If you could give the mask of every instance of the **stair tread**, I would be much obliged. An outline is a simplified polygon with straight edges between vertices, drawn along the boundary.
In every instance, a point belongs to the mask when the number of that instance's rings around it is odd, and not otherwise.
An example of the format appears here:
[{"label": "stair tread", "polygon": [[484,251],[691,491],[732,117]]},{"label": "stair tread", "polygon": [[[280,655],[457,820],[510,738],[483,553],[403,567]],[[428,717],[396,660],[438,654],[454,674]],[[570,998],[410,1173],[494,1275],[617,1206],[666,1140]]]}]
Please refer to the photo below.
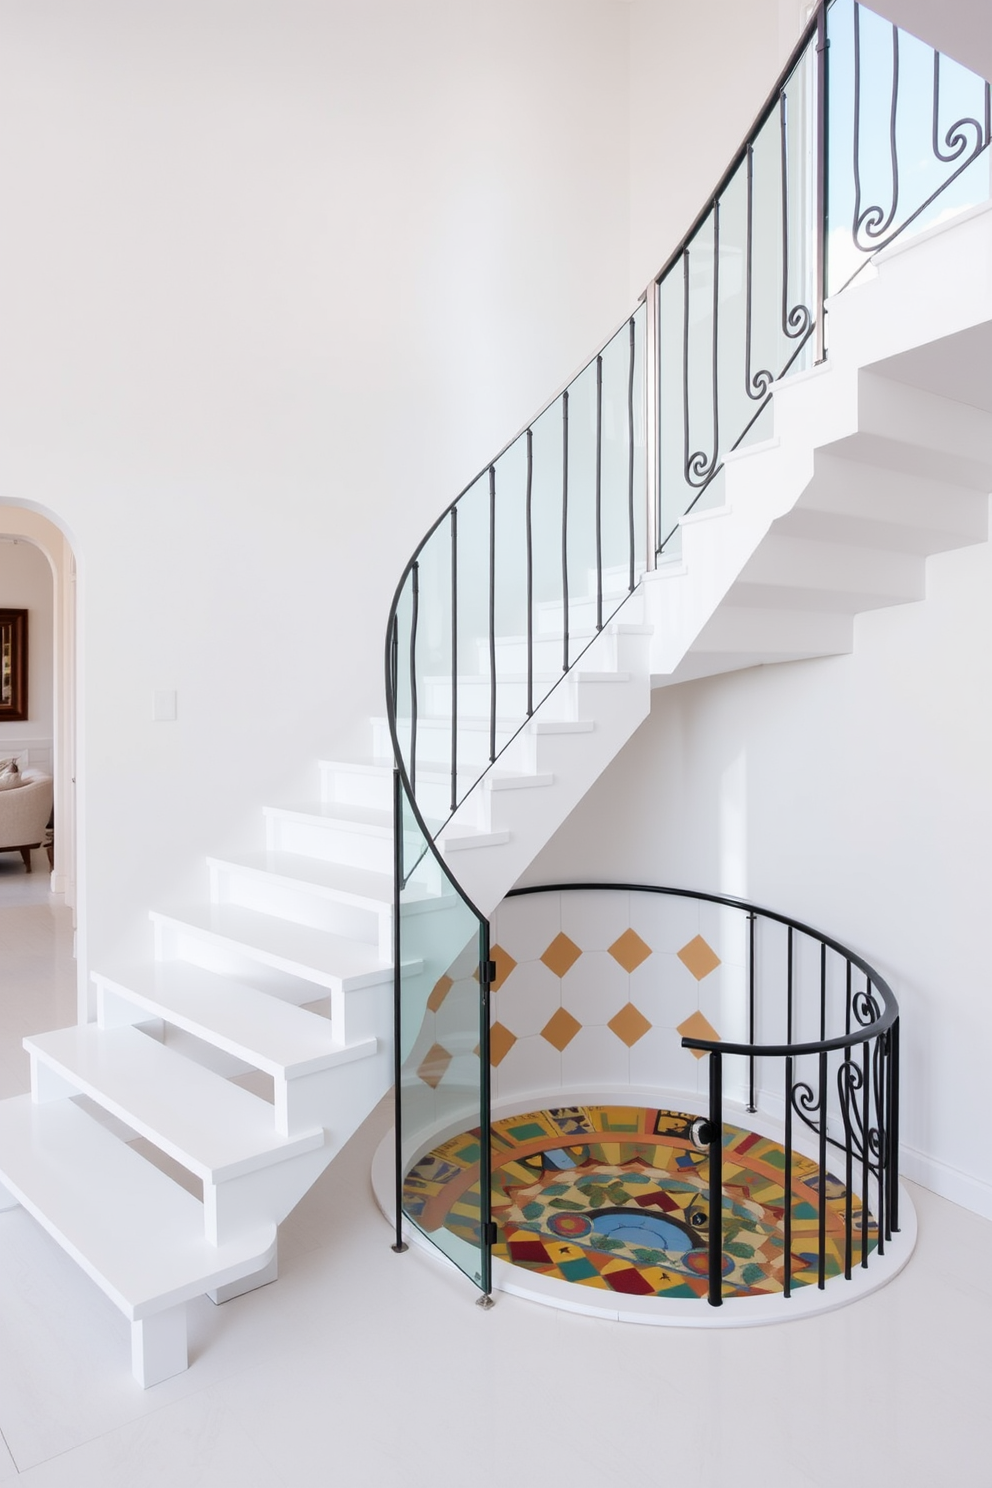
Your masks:
[{"label": "stair tread", "polygon": [[348,827],[367,828],[378,834],[392,834],[392,811],[387,810],[341,803],[305,802],[307,803],[279,806],[265,806],[262,813],[273,816],[286,815],[313,819],[325,823],[336,822]]},{"label": "stair tread", "polygon": [[196,905],[167,912],[151,911],[152,920],[175,924],[226,942],[234,952],[240,951],[249,956],[260,955],[273,965],[327,985],[334,983],[355,987],[383,980],[392,970],[392,960],[383,960],[374,946],[323,930],[237,906],[225,905]]},{"label": "stair tread", "polygon": [[323,1145],[325,1133],[317,1127],[289,1138],[277,1134],[271,1105],[197,1063],[189,1061],[134,1027],[103,1028],[86,1023],[27,1038],[23,1044],[92,1099],[207,1182],[222,1181]]},{"label": "stair tread", "polygon": [[369,1038],[348,1046],[333,1038],[333,1026],[326,1018],[237,980],[180,960],[132,966],[112,976],[97,973],[97,982],[166,1021],[276,1077],[291,1079],[374,1053],[377,1041]]},{"label": "stair tread", "polygon": [[262,849],[226,858],[210,857],[208,863],[224,867],[241,868],[327,891],[332,896],[373,908],[390,908],[393,901],[393,881],[392,876],[298,853]]},{"label": "stair tread", "polygon": [[15,1196],[129,1318],[140,1318],[252,1273],[264,1264],[275,1242],[275,1225],[263,1222],[247,1233],[215,1246],[204,1238],[203,1205],[70,1101],[36,1103],[27,1095],[0,1101],[0,1177]]}]

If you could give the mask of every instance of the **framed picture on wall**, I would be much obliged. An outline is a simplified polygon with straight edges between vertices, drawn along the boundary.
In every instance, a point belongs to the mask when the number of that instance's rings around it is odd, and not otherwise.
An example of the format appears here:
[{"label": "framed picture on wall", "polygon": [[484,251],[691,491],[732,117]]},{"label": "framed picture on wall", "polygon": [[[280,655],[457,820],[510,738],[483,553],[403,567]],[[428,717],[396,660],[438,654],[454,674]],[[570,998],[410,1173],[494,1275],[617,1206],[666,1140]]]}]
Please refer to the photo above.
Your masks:
[{"label": "framed picture on wall", "polygon": [[28,611],[24,609],[0,609],[0,721],[22,721],[28,719],[28,678],[27,657],[28,635]]}]

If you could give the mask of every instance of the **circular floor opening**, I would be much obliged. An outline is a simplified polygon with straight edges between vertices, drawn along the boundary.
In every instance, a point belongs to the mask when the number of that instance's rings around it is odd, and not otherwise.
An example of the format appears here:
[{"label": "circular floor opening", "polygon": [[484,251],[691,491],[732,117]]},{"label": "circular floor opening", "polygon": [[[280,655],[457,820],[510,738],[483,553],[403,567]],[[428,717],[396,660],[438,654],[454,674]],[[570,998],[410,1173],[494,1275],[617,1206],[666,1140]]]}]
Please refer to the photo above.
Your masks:
[{"label": "circular floor opening", "polygon": [[[786,1255],[785,1149],[780,1137],[728,1122],[724,1125],[722,1307],[708,1305],[709,1159],[699,1114],[674,1107],[583,1103],[551,1106],[494,1118],[492,1148],[492,1211],[498,1234],[493,1251],[495,1288],[572,1310],[605,1313],[629,1320],[702,1326],[771,1322],[841,1306],[889,1281],[909,1257],[915,1237],[915,1217],[907,1195],[900,1232],[881,1242],[875,1215],[865,1212],[853,1182],[849,1200],[842,1163],[822,1179],[817,1159],[793,1145],[791,1182],[790,1297],[785,1297]],[[479,1131],[468,1129],[435,1142],[408,1169],[404,1183],[404,1210],[425,1237],[443,1229],[477,1244],[479,1217]],[[820,1234],[825,1242],[821,1275]]]}]

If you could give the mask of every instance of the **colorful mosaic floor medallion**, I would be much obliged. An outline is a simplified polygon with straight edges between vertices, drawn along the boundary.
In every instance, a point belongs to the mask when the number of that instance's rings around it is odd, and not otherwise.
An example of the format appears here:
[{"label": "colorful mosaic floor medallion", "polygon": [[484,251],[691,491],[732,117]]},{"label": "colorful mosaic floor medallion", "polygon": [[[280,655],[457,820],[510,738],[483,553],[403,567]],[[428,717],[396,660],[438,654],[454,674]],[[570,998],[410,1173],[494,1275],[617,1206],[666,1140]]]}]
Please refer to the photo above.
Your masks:
[{"label": "colorful mosaic floor medallion", "polygon": [[[696,1117],[675,1111],[608,1106],[552,1108],[493,1123],[492,1208],[499,1235],[493,1256],[541,1274],[595,1288],[634,1295],[699,1298],[708,1286],[709,1157],[691,1138]],[[773,1140],[725,1124],[723,1188],[723,1296],[737,1297],[782,1291],[784,1273],[785,1150]],[[479,1234],[479,1130],[446,1140],[411,1168],[404,1185],[405,1211],[428,1233],[444,1228],[477,1245]],[[828,1173],[822,1194],[818,1164],[794,1151],[791,1190],[791,1286],[817,1284],[818,1244],[823,1204],[827,1279],[844,1272],[847,1198],[844,1185]],[[861,1263],[862,1215],[859,1199],[851,1196],[852,1266]],[[877,1226],[869,1214],[866,1242],[870,1251],[877,1244]]]}]

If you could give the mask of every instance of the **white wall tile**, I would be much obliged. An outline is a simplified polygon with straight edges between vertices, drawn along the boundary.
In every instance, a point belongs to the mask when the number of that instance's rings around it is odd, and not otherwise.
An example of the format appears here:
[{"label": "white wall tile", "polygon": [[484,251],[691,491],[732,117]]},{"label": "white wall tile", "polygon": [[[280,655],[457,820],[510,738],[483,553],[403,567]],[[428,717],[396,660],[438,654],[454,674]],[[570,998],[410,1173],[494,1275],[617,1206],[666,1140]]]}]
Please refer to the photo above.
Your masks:
[{"label": "white wall tile", "polygon": [[591,1087],[602,1084],[626,1084],[629,1080],[629,1050],[607,1027],[583,1027],[561,1053],[562,1081],[565,1088],[587,1085]]},{"label": "white wall tile", "polygon": [[603,1025],[628,1001],[629,974],[605,951],[588,951],[583,954],[561,980],[562,1004],[582,1025]]},{"label": "white wall tile", "polygon": [[561,980],[538,961],[520,964],[496,992],[492,998],[493,1017],[520,1037],[538,1034],[561,1004]]},{"label": "white wall tile", "polygon": [[562,1086],[561,1054],[539,1035],[521,1039],[513,1046],[496,1071],[498,1090],[497,1098],[501,1101],[520,1093],[533,1094],[551,1099]]},{"label": "white wall tile", "polygon": [[507,898],[500,904],[493,918],[493,939],[517,961],[539,960],[544,951],[561,930],[561,916],[560,895],[556,893],[540,893]]},{"label": "white wall tile", "polygon": [[562,895],[561,916],[561,928],[583,951],[606,950],[629,926],[629,896],[626,892],[576,891]]}]

